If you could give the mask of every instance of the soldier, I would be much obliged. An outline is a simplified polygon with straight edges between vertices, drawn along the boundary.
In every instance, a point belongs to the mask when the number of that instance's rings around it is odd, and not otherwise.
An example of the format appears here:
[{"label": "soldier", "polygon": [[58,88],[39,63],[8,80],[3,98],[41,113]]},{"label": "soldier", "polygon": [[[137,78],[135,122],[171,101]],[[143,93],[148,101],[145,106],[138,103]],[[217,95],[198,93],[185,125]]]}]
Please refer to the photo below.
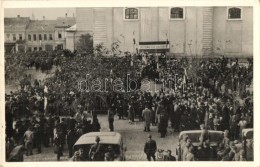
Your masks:
[{"label": "soldier", "polygon": [[57,161],[59,161],[61,156],[63,155],[63,136],[62,138],[61,133],[57,133],[54,139],[54,151],[57,155]]},{"label": "soldier", "polygon": [[114,113],[111,108],[109,109],[108,110],[108,117],[109,127],[110,131],[114,131],[114,124],[113,126],[114,120]]},{"label": "soldier", "polygon": [[98,136],[97,135],[95,140],[96,142],[95,144],[91,146],[89,153],[89,156],[92,161],[102,161],[104,160],[103,151],[102,153],[103,149],[103,148],[101,144],[100,143],[100,137]]},{"label": "soldier", "polygon": [[156,151],[157,149],[157,145],[155,140],[153,140],[151,134],[148,135],[148,140],[145,144],[144,149],[144,151],[147,156],[148,161],[151,161],[151,156],[155,162],[156,161],[155,156]]}]

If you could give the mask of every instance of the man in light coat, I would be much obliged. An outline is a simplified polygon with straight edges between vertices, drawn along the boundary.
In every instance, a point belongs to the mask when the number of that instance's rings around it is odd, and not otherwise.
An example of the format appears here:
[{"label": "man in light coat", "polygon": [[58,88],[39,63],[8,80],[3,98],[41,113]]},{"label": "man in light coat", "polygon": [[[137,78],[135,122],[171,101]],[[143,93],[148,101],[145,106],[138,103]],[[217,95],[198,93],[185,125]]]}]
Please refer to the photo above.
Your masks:
[{"label": "man in light coat", "polygon": [[151,115],[151,111],[152,110],[148,109],[148,103],[147,105],[146,103],[145,108],[142,112],[142,114],[144,121],[144,131],[148,131],[149,133],[150,129]]}]

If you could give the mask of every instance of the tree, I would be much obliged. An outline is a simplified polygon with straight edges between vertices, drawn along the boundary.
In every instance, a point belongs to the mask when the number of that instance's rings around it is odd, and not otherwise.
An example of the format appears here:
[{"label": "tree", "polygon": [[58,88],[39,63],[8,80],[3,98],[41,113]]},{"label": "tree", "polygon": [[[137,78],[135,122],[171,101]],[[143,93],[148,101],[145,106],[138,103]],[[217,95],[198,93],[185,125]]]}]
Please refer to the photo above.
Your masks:
[{"label": "tree", "polygon": [[81,35],[81,36],[77,42],[76,48],[79,53],[83,53],[89,55],[93,55],[93,37],[89,34],[83,34],[85,35]]}]

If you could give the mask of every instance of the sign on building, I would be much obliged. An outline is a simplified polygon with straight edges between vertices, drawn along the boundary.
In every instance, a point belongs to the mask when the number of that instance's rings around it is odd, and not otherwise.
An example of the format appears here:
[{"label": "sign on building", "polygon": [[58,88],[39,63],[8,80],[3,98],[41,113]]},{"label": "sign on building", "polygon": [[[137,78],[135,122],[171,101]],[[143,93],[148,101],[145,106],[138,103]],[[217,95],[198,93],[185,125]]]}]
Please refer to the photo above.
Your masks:
[{"label": "sign on building", "polygon": [[169,52],[169,41],[152,41],[148,42],[139,42],[139,53],[143,52],[146,53],[146,52],[151,53],[165,53]]}]

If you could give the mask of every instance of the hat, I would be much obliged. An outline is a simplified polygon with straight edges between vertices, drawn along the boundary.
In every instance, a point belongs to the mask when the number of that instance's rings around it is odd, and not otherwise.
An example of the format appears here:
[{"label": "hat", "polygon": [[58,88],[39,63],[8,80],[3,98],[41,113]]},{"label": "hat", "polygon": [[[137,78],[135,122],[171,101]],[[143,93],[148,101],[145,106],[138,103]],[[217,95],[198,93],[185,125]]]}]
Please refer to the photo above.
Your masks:
[{"label": "hat", "polygon": [[150,134],[149,133],[148,138],[152,138],[152,135]]},{"label": "hat", "polygon": [[110,145],[109,144],[108,149],[113,149],[112,145]]}]

